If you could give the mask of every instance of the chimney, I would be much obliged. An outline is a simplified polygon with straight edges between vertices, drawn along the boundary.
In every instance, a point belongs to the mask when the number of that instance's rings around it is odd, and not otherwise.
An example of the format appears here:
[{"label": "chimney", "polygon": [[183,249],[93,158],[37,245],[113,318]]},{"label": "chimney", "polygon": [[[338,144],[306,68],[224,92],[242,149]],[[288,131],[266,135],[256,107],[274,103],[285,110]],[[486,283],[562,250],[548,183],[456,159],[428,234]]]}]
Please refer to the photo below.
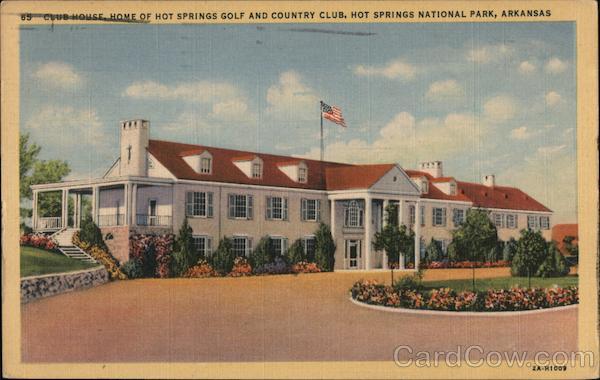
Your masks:
[{"label": "chimney", "polygon": [[120,122],[120,175],[139,176],[147,176],[147,150],[149,142],[149,121],[140,119],[128,120]]},{"label": "chimney", "polygon": [[420,165],[420,170],[429,174],[434,178],[439,178],[443,176],[443,169],[442,162],[440,161],[431,161],[429,162],[421,162]]},{"label": "chimney", "polygon": [[495,185],[495,175],[491,174],[489,175],[487,175],[483,176],[482,184],[488,187],[494,187]]}]

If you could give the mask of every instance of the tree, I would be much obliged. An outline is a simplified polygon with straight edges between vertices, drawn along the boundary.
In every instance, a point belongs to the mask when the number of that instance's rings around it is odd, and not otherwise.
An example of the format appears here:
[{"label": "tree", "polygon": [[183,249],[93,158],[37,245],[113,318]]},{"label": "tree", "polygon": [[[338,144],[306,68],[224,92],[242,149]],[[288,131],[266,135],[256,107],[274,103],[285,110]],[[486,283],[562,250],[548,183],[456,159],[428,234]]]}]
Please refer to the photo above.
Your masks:
[{"label": "tree", "polygon": [[576,243],[572,243],[577,239],[573,236],[565,236],[563,239],[563,243],[566,251],[571,255],[574,256],[578,256],[578,246]]},{"label": "tree", "polygon": [[540,231],[534,231],[529,229],[521,230],[521,235],[517,243],[517,249],[512,262],[511,272],[513,276],[528,276],[529,286],[531,288],[531,276],[535,274],[542,263],[548,254],[547,245]]},{"label": "tree", "polygon": [[220,240],[220,241],[217,249],[211,257],[211,264],[216,271],[222,274],[226,274],[232,271],[234,263],[235,258],[235,254],[233,250],[232,240],[226,237]]},{"label": "tree", "polygon": [[307,261],[307,259],[302,241],[298,239],[287,249],[286,256],[287,260],[291,265],[296,264],[303,261]]},{"label": "tree", "polygon": [[[32,194],[31,185],[61,181],[66,176],[70,173],[71,169],[66,161],[54,160],[39,160],[38,158],[41,148],[37,144],[30,142],[30,134],[21,134],[19,144],[19,160],[20,196],[21,202],[25,200],[31,200]],[[38,207],[39,215],[50,216],[59,216],[61,208],[61,197],[60,193],[44,193],[40,195]],[[31,208],[20,208],[21,218],[31,217]],[[20,227],[24,228],[24,223],[22,222]]]},{"label": "tree", "polygon": [[512,261],[517,249],[517,241],[512,237],[507,241],[506,241],[503,248],[502,255],[503,260],[508,261]]},{"label": "tree", "polygon": [[398,219],[397,206],[394,204],[389,204],[386,210],[386,222],[381,231],[375,233],[373,241],[374,250],[384,250],[388,258],[388,262],[398,262],[401,254],[405,256],[409,253],[414,240],[414,234],[403,225],[398,227]]},{"label": "tree", "polygon": [[253,268],[258,268],[263,266],[274,261],[274,256],[270,237],[264,235],[259,241],[256,246],[252,251],[249,258],[250,263]]},{"label": "tree", "polygon": [[547,255],[546,257],[538,269],[537,268],[536,276],[541,277],[552,277],[565,276],[569,271],[569,267],[566,262],[564,258],[553,242],[548,243]]},{"label": "tree", "polygon": [[321,222],[315,234],[315,263],[324,271],[333,271],[335,260],[335,251],[336,247],[329,226]]},{"label": "tree", "polygon": [[455,251],[454,255],[458,261],[483,261],[492,249],[496,248],[497,242],[497,232],[496,228],[491,221],[486,211],[474,209],[468,210],[465,222],[452,232],[453,238],[452,243]]},{"label": "tree", "polygon": [[107,249],[106,245],[103,238],[102,233],[100,229],[96,223],[89,216],[84,218],[81,222],[81,226],[79,234],[79,239],[83,242],[85,242],[93,246],[95,245],[105,250]]},{"label": "tree", "polygon": [[175,251],[173,254],[173,258],[171,268],[174,276],[179,276],[185,272],[190,267],[196,264],[199,259],[197,251],[195,250],[192,233],[193,234],[192,228],[188,224],[187,218],[185,218],[179,230],[178,235],[175,241]]},{"label": "tree", "polygon": [[432,238],[430,244],[427,246],[425,254],[425,261],[429,262],[436,261],[442,261],[443,257],[443,252],[440,243]]}]

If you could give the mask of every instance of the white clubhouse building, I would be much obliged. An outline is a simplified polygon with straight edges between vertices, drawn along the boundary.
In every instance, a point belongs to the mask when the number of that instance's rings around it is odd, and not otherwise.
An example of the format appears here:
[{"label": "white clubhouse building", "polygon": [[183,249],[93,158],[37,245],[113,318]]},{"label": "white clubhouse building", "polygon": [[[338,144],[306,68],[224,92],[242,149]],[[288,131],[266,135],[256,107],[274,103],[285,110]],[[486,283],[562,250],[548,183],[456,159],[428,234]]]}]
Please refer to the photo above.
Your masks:
[{"label": "white clubhouse building", "polygon": [[[463,221],[468,208],[487,209],[498,230],[499,239],[517,238],[522,228],[540,229],[546,239],[550,239],[552,211],[519,189],[496,185],[493,175],[485,176],[482,184],[463,182],[444,175],[441,161],[421,163],[419,170],[405,170],[396,164],[353,165],[155,140],[149,138],[149,120],[129,120],[120,123],[120,155],[102,178],[34,185],[32,225],[35,231],[67,234],[80,226],[83,212],[82,199],[87,196],[91,201],[91,217],[101,228],[112,254],[123,263],[129,259],[129,235],[137,233],[176,233],[186,217],[193,231],[197,250],[210,254],[222,237],[231,237],[237,254],[248,254],[261,237],[269,236],[280,253],[296,239],[303,239],[305,249],[314,249],[314,233],[320,221],[330,225],[336,244],[335,269],[374,269],[388,267],[386,255],[372,248],[373,235],[383,227],[385,207],[390,203],[398,204],[399,221],[415,231],[415,262],[419,260],[427,244],[433,239],[440,241],[444,250],[451,239],[451,231]],[[62,214],[58,216],[38,215],[38,200],[41,193],[62,191]],[[68,207],[70,197],[73,207]]]}]

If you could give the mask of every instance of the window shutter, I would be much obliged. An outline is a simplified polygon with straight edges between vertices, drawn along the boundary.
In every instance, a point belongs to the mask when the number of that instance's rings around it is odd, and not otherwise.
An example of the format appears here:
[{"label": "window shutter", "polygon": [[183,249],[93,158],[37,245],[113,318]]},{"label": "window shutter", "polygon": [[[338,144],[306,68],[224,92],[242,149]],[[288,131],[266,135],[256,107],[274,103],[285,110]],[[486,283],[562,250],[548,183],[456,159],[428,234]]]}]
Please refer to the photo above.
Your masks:
[{"label": "window shutter", "polygon": [[282,238],[282,255],[286,255],[285,254],[288,248],[288,239],[286,238]]},{"label": "window shutter", "polygon": [[514,217],[514,228],[517,229],[518,229],[518,214],[515,214]]},{"label": "window shutter", "polygon": [[187,192],[186,195],[186,216],[190,216],[193,215],[193,192]]},{"label": "window shutter", "polygon": [[210,237],[206,237],[205,241],[206,243],[205,249],[206,255],[207,256],[211,254],[212,254],[212,238]]},{"label": "window shutter", "polygon": [[307,218],[307,210],[306,199],[302,198],[304,199],[301,199],[301,215],[302,221],[305,221]]},{"label": "window shutter", "polygon": [[228,197],[228,207],[229,211],[228,214],[229,218],[234,218],[235,216],[235,197],[233,194],[229,194]]},{"label": "window shutter", "polygon": [[435,226],[437,225],[436,214],[436,208],[434,207],[432,207],[432,225]]},{"label": "window shutter", "polygon": [[316,200],[316,221],[320,221],[321,219],[321,200]]},{"label": "window shutter", "polygon": [[420,206],[420,222],[422,226],[425,226],[425,208],[424,206]]},{"label": "window shutter", "polygon": [[206,213],[207,217],[213,217],[213,193],[211,192],[207,192],[206,195],[206,202],[207,208]]},{"label": "window shutter", "polygon": [[252,238],[248,237],[246,240],[246,256],[250,256],[250,255],[252,251]]},{"label": "window shutter", "polygon": [[282,219],[284,220],[288,220],[288,199],[286,198],[282,198]]},{"label": "window shutter", "polygon": [[249,194],[247,196],[247,203],[246,201],[247,207],[247,219],[253,219],[253,196]]},{"label": "window shutter", "polygon": [[446,212],[446,208],[442,208],[442,226],[446,226],[446,217],[447,219]]},{"label": "window shutter", "polygon": [[272,198],[267,196],[266,199],[266,211],[265,218],[268,220],[272,219]]}]

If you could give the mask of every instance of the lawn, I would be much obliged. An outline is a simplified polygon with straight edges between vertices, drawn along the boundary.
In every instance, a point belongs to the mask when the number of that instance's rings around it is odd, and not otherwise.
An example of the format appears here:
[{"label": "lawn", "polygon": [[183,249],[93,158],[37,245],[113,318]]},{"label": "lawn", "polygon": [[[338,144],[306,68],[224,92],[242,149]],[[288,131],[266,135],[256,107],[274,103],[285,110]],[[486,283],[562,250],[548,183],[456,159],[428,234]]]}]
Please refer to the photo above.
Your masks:
[{"label": "lawn", "polygon": [[[475,286],[477,290],[486,290],[490,288],[497,289],[508,289],[514,286],[528,287],[528,277],[497,277],[499,278],[479,279],[475,278]],[[578,276],[567,276],[563,277],[546,278],[534,277],[531,278],[531,287],[552,287],[556,285],[563,287],[574,285],[578,286]],[[457,291],[472,290],[472,279],[463,279],[459,280],[433,281],[423,281],[424,287],[431,289],[435,288],[448,287]]]},{"label": "lawn", "polygon": [[21,246],[20,267],[21,277],[46,274],[66,272],[89,268],[99,265],[84,262],[66,257],[60,253],[53,252],[33,247]]}]

